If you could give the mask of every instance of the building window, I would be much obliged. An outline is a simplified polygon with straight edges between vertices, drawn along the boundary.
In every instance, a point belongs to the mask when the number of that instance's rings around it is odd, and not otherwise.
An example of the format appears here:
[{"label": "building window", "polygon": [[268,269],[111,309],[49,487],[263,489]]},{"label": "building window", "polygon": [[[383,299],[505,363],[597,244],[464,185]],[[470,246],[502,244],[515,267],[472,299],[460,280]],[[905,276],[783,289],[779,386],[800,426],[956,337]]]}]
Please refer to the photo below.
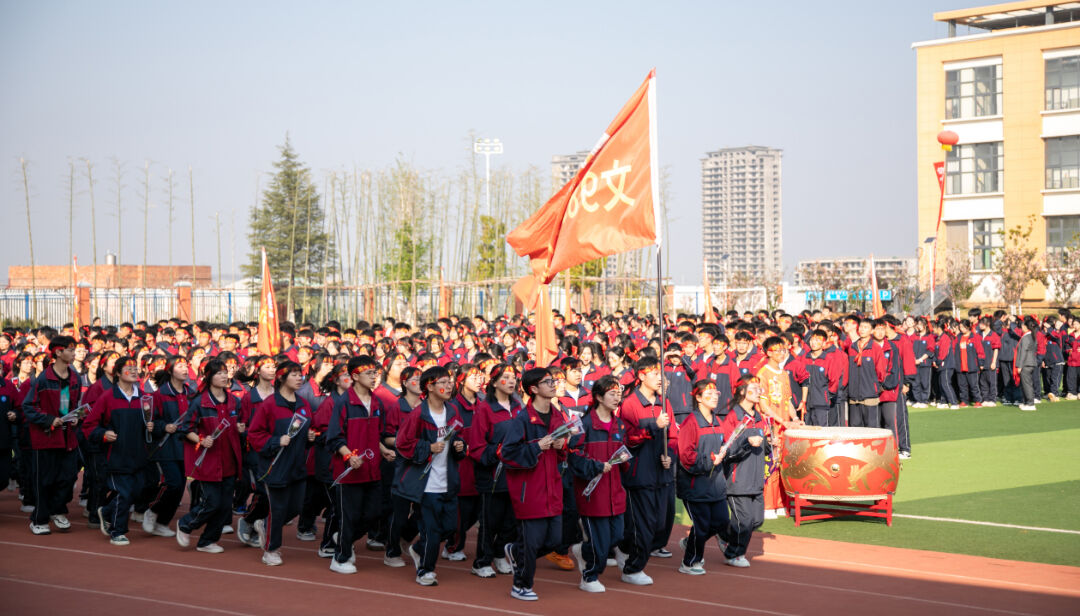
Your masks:
[{"label": "building window", "polygon": [[1000,63],[995,65],[975,67],[946,71],[946,119],[967,118],[1000,115],[1002,106],[1002,75]]},{"label": "building window", "polygon": [[995,251],[1003,247],[1003,219],[985,219],[981,220],[972,220],[973,270],[994,270],[994,257]]},{"label": "building window", "polygon": [[1045,110],[1055,110],[1080,108],[1080,55],[1068,57],[1049,59],[1045,60]]},{"label": "building window", "polygon": [[1067,136],[1069,137],[1047,138],[1045,142],[1046,172],[1045,189],[1080,188],[1080,136]]},{"label": "building window", "polygon": [[1046,248],[1048,260],[1052,263],[1060,263],[1065,248],[1073,243],[1080,231],[1080,216],[1054,216],[1046,218],[1047,239]]},{"label": "building window", "polygon": [[988,193],[995,193],[1003,190],[1003,142],[990,142],[955,146],[946,156],[946,194],[953,195]]}]

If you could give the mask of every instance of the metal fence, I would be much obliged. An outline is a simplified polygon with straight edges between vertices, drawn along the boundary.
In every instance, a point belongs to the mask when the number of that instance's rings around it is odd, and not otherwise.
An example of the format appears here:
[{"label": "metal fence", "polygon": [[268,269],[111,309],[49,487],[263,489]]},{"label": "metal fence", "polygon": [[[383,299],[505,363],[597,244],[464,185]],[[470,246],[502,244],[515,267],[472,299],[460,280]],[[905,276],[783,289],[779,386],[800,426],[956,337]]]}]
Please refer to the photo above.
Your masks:
[{"label": "metal fence", "polygon": [[[415,305],[410,305],[410,293],[406,285],[382,284],[347,288],[300,287],[293,290],[293,314],[281,317],[295,322],[308,321],[319,323],[332,319],[350,324],[361,318],[371,320],[389,316],[414,322],[433,320],[438,312],[438,285],[417,285]],[[155,321],[177,316],[179,312],[178,295],[176,288],[150,289],[90,289],[90,318],[100,317],[102,323],[115,325],[122,322]],[[32,289],[10,288],[0,290],[0,321],[34,323],[58,326],[73,321],[74,298],[72,289]],[[192,319],[214,322],[255,321],[258,316],[259,288],[249,290],[240,288],[192,289]],[[447,285],[451,312],[460,315],[483,315],[488,318],[498,314],[513,313],[515,306],[510,284],[502,280],[489,285]],[[622,296],[616,293],[591,293],[590,306],[606,313],[618,308],[625,309],[633,308],[642,313],[655,311],[655,292],[653,287],[633,296]],[[565,305],[564,288],[553,286],[551,290],[552,307],[562,311]],[[581,309],[581,295],[573,292],[570,303],[576,311]],[[283,307],[286,302],[285,291],[278,291],[277,300]]]}]

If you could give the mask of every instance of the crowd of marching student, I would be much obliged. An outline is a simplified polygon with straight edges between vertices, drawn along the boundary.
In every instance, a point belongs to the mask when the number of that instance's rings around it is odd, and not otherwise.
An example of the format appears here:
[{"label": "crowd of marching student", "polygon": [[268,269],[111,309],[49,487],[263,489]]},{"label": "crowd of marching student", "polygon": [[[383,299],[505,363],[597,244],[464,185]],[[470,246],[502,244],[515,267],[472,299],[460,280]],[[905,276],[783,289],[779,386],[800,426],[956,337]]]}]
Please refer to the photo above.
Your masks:
[{"label": "crowd of marching student", "polygon": [[[786,501],[775,457],[787,426],[870,426],[892,430],[903,458],[911,455],[906,408],[935,402],[946,408],[1012,403],[1031,411],[1039,398],[1076,397],[1080,371],[1080,321],[1066,313],[1043,320],[971,313],[967,319],[839,316],[826,309],[793,316],[778,312],[717,315],[716,320],[683,314],[670,322],[633,314],[555,316],[559,355],[546,368],[537,368],[532,324],[522,317],[442,319],[415,329],[402,322],[281,326],[285,349],[273,356],[257,352],[257,323],[162,322],[24,331],[9,329],[0,334],[0,477],[11,477],[35,535],[71,529],[68,504],[77,498],[90,527],[101,530],[115,546],[129,545],[133,522],[148,536],[174,537],[181,547],[219,554],[221,534],[234,531],[242,543],[261,550],[262,563],[280,566],[283,528],[295,520],[296,535],[341,574],[356,573],[354,544],[384,553],[384,565],[403,568],[410,556],[419,585],[435,585],[437,560],[465,561],[467,532],[477,525],[471,572],[483,579],[512,574],[512,597],[534,601],[533,578],[538,557],[581,572],[581,590],[602,593],[604,568],[614,566],[625,584],[652,584],[645,571],[649,558],[666,558],[679,497],[693,523],[681,545],[680,573],[703,575],[705,543],[715,536],[728,565],[747,568],[746,545],[763,519],[786,515]],[[184,493],[190,492],[190,508],[181,516]]]}]

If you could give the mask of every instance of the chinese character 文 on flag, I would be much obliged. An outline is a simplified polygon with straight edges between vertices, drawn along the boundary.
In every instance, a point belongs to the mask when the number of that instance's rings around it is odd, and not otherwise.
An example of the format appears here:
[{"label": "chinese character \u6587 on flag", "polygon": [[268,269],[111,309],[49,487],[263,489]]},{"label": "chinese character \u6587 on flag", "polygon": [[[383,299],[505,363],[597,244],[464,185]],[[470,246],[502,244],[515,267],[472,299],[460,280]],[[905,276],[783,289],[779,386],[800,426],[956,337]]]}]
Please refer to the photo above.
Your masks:
[{"label": "chinese character \u6587 on flag", "polygon": [[587,261],[659,243],[659,230],[656,132],[655,127],[655,69],[620,111],[577,174],[531,217],[508,235],[507,240],[519,256],[528,256],[532,261],[533,270],[542,283],[548,283],[560,272]]}]

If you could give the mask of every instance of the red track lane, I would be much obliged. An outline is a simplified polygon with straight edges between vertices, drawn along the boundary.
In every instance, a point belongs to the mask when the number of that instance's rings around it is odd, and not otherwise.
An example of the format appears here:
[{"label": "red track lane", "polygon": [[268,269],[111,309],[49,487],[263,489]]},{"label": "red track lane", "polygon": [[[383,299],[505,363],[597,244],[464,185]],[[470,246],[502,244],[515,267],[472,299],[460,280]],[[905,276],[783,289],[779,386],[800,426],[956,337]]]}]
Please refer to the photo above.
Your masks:
[{"label": "red track lane", "polygon": [[215,555],[180,549],[173,539],[148,536],[133,524],[130,547],[112,547],[99,531],[88,529],[77,505],[72,507],[72,531],[33,537],[12,493],[0,494],[0,614],[41,616],[149,613],[162,616],[204,614],[299,616],[316,610],[323,613],[394,612],[437,614],[626,614],[692,610],[697,614],[897,614],[1004,615],[1080,613],[1080,569],[949,554],[757,534],[751,547],[751,569],[725,567],[714,542],[706,553],[707,576],[693,577],[677,573],[678,559],[652,559],[646,570],[657,583],[648,587],[627,586],[610,568],[600,579],[609,587],[605,594],[591,595],[577,590],[578,574],[559,570],[542,558],[539,562],[535,589],[542,599],[532,604],[509,598],[509,577],[483,580],[471,575],[467,563],[438,562],[439,587],[426,588],[416,585],[411,567],[394,569],[383,566],[380,554],[359,550],[356,576],[330,573],[327,561],[314,555],[316,544],[295,540],[295,526],[286,527],[283,567],[262,566],[259,551],[241,545],[230,535],[222,543],[227,552]]}]

